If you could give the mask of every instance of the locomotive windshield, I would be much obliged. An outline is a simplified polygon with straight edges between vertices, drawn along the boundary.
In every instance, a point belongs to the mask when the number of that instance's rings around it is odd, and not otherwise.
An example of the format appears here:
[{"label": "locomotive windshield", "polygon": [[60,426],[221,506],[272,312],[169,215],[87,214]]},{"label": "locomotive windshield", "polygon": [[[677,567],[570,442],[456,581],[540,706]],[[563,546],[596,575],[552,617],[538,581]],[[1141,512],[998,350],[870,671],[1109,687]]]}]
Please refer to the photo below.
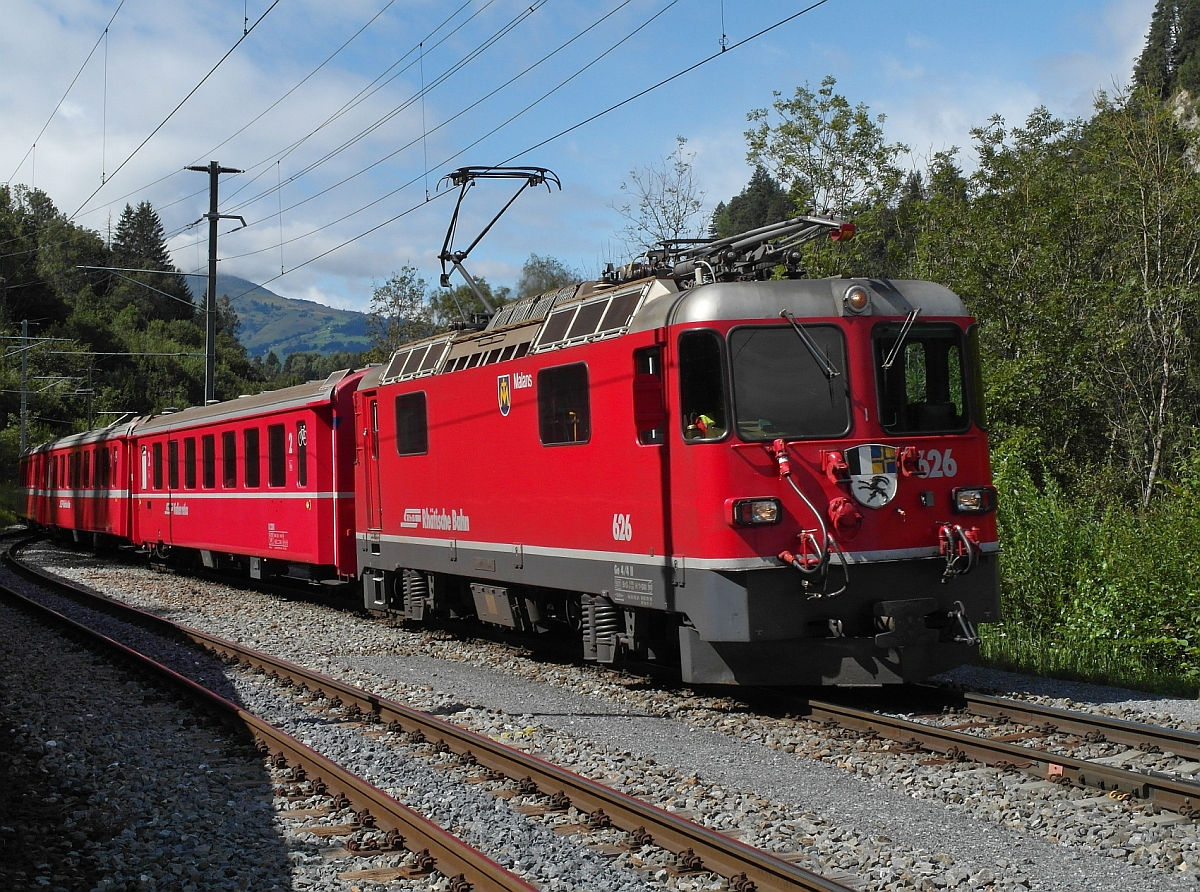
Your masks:
[{"label": "locomotive windshield", "polygon": [[790,326],[746,327],[735,329],[729,337],[736,422],[739,435],[745,440],[762,440],[843,436],[850,428],[850,406],[845,374],[845,340],[840,328],[827,325],[806,325],[803,330],[839,375],[830,378],[804,341]]},{"label": "locomotive windshield", "polygon": [[[896,351],[903,324],[890,322],[875,326],[872,336],[880,403],[879,408],[882,426],[891,433],[951,433],[965,431],[971,422],[965,396],[968,389],[963,333],[956,325],[948,323],[913,324]],[[895,351],[891,368],[884,368],[885,360]]]}]

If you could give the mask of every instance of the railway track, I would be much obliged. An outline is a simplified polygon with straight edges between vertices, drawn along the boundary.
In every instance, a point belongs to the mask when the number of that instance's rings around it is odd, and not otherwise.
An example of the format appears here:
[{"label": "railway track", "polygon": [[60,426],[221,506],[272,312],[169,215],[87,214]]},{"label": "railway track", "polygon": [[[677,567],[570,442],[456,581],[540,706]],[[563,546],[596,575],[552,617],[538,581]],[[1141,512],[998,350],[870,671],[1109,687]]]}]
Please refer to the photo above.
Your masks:
[{"label": "railway track", "polygon": [[1200,733],[973,693],[949,696],[930,687],[917,693],[955,711],[948,720],[937,708],[929,716],[918,718],[827,700],[767,692],[754,698],[759,703],[833,727],[843,728],[868,738],[883,738],[915,750],[924,750],[948,762],[975,762],[1009,771],[1019,771],[1050,783],[1094,788],[1116,798],[1130,798],[1189,817],[1200,818],[1200,784],[1179,772],[1121,766],[1122,757],[1087,758],[1033,746],[1033,741],[1059,735],[1056,751],[1107,743],[1130,747],[1142,754],[1172,754],[1181,760],[1181,768],[1200,771]]},{"label": "railway track", "polygon": [[[125,621],[177,639],[187,639],[221,658],[329,701],[363,722],[405,734],[413,742],[431,741],[436,752],[448,753],[463,763],[512,780],[522,794],[542,796],[546,810],[576,809],[586,814],[590,827],[623,830],[634,847],[652,845],[674,854],[683,873],[713,873],[724,877],[733,892],[804,890],[815,892],[850,892],[851,888],[546,761],[430,715],[248,647],[180,625],[43,574],[17,561],[12,549],[4,557],[10,567],[27,578]],[[526,890],[534,888],[474,850],[457,850],[462,842],[298,741],[187,678],[62,615],[55,615],[81,633],[94,636],[109,648],[160,673],[174,685],[203,700],[217,712],[246,726],[278,765],[290,765],[296,777],[320,777],[325,787],[337,788],[364,821],[403,837],[406,849],[423,849],[444,875],[459,878],[457,889]],[[48,609],[14,592],[8,593],[37,610]]]},{"label": "railway track", "polygon": [[346,831],[368,828],[378,829],[387,839],[385,850],[408,850],[417,855],[420,872],[436,870],[449,878],[451,892],[466,892],[472,888],[492,892],[536,892],[535,887],[376,787],[281,730],[198,683],[126,645],[9,588],[0,588],[3,595],[40,617],[85,640],[89,646],[106,651],[160,683],[169,686],[227,724],[249,731],[260,753],[269,757],[272,768],[289,770],[291,780],[305,783],[309,791],[318,794],[330,793],[340,808],[352,808],[355,818]]}]

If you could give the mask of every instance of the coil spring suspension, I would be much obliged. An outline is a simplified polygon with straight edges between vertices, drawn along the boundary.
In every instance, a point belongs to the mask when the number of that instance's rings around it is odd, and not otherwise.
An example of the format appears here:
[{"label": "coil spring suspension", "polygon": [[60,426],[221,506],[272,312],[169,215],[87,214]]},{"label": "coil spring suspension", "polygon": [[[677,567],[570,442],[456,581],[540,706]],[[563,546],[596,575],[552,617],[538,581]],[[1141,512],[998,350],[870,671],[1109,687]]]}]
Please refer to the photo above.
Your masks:
[{"label": "coil spring suspension", "polygon": [[402,595],[405,618],[419,621],[424,619],[425,608],[428,601],[429,589],[428,577],[420,571],[406,569],[402,573]]},{"label": "coil spring suspension", "polygon": [[583,595],[582,628],[585,659],[598,661],[604,663],[611,663],[615,660],[618,637],[624,628],[623,612],[604,595]]}]

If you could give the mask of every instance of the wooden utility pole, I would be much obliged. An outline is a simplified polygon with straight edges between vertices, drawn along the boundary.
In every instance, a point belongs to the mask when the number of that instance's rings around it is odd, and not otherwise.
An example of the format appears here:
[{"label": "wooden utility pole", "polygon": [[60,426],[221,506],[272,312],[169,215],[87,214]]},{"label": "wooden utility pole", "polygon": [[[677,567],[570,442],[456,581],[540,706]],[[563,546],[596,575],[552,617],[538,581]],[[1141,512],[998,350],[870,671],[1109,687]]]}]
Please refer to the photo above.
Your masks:
[{"label": "wooden utility pole", "polygon": [[28,364],[27,360],[29,347],[28,336],[28,320],[24,319],[22,323],[21,374],[20,430],[19,453],[23,454],[27,446],[28,407]]},{"label": "wooden utility pole", "polygon": [[244,227],[245,221],[240,217],[218,214],[218,182],[220,173],[241,173],[241,170],[221,167],[217,161],[212,161],[206,166],[188,166],[188,170],[208,173],[210,178],[210,202],[209,213],[203,216],[209,223],[208,281],[205,310],[206,318],[205,385],[204,398],[205,404],[215,400],[216,320],[217,255],[218,221],[223,218],[241,220]]}]

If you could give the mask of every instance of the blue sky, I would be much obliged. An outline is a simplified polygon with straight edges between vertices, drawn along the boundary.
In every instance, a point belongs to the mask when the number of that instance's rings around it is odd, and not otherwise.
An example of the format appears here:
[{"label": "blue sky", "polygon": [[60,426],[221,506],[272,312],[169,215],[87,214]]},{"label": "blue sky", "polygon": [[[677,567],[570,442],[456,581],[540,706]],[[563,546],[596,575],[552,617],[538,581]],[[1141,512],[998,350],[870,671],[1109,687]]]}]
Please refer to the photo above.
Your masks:
[{"label": "blue sky", "polygon": [[[624,253],[615,235],[622,222],[613,209],[631,169],[661,161],[684,136],[709,207],[739,191],[748,179],[744,138],[747,111],[832,74],[841,93],[885,116],[885,137],[912,147],[906,163],[918,167],[931,152],[959,145],[965,167],[972,167],[969,130],[996,114],[1018,123],[1038,104],[1065,118],[1088,114],[1095,91],[1125,85],[1144,38],[1155,0],[909,0],[833,0],[615,111],[527,154],[524,150],[718,51],[723,30],[730,45],[811,5],[781,0],[346,0],[194,0],[186,4],[121,0],[7,0],[0,52],[0,181],[37,185],[81,224],[105,233],[127,202],[150,201],[161,212],[177,265],[190,273],[206,263],[205,227],[186,228],[207,211],[206,177],[181,168],[214,160],[248,172],[221,179],[222,212],[245,216],[250,227],[221,237],[222,270],[261,283],[284,295],[366,310],[373,284],[408,262],[433,283],[453,197],[424,202],[442,175],[457,166],[509,163],[548,166],[562,178],[563,192],[525,194],[473,253],[468,268],[497,284],[514,284],[529,253],[553,256],[588,272]],[[460,230],[465,236],[508,197],[501,185],[484,184],[471,195]],[[173,110],[261,16],[261,21],[172,116]],[[112,18],[112,25],[53,117],[49,116]],[[365,25],[357,38],[318,71],[314,70]],[[365,89],[360,102],[320,128]]]}]

